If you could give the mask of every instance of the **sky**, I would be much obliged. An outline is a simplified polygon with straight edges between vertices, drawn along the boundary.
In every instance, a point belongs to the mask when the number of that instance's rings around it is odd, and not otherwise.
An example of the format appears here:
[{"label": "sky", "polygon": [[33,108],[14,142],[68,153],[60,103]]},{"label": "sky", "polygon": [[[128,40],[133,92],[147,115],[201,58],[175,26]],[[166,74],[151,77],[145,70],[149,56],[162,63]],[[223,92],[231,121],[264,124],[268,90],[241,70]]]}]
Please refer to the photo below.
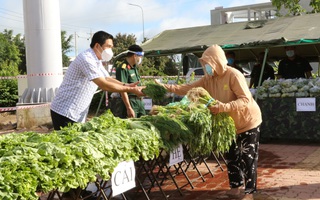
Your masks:
[{"label": "sky", "polygon": [[[206,25],[210,25],[210,11],[218,7],[228,8],[230,7],[248,5],[259,3],[271,2],[269,0],[60,0],[60,18],[61,30],[67,31],[67,35],[72,35],[77,39],[72,41],[72,51],[67,55],[73,56],[88,48],[90,44],[90,36],[97,31],[103,30],[115,36],[119,33],[129,35],[134,34],[137,39],[137,44],[141,44],[143,37],[143,32],[145,37],[149,39],[168,29],[175,29]],[[13,34],[24,34],[23,3],[24,0],[0,0],[0,31],[2,32],[6,29],[13,30]],[[128,4],[136,4],[134,6]]]}]

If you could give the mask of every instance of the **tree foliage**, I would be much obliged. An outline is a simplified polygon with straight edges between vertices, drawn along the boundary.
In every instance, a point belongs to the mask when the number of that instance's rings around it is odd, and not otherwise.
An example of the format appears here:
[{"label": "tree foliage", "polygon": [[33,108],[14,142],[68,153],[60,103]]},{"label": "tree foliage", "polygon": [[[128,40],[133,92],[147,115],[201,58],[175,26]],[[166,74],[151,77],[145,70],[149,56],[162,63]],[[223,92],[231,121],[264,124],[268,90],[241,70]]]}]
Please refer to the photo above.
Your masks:
[{"label": "tree foliage", "polygon": [[136,44],[136,41],[137,39],[135,35],[131,34],[130,35],[118,33],[114,39],[114,46],[113,51],[115,56],[116,56],[121,53],[127,50],[130,45]]},{"label": "tree foliage", "polygon": [[[288,16],[289,14],[294,15],[301,15],[302,13],[306,13],[306,10],[299,4],[300,2],[300,0],[272,0],[272,5],[276,7],[278,11],[281,10],[282,7],[286,9],[288,9]],[[310,12],[315,13],[320,12],[320,0],[310,0],[310,1],[309,5],[314,9]]]},{"label": "tree foliage", "polygon": [[[174,69],[175,65],[173,61],[167,56],[163,56],[159,57],[144,57],[141,66],[139,66],[139,72],[141,76],[155,76],[172,75],[176,75],[178,72]],[[130,35],[118,33],[115,37],[114,40],[114,45],[115,47],[113,48],[114,54],[116,58],[113,63],[116,67],[120,62],[122,62],[125,57],[126,53],[119,57],[119,54],[126,51],[130,45],[136,44],[136,37],[132,34]]]},{"label": "tree foliage", "polygon": [[310,4],[309,4],[313,9],[313,11],[311,12],[315,13],[319,13],[320,11],[320,0],[314,0],[310,1]]},{"label": "tree foliage", "polygon": [[13,35],[13,30],[9,30],[5,29],[3,32],[3,34],[7,40],[9,42],[13,45],[17,47],[19,52],[18,58],[19,57],[20,59],[20,63],[19,61],[18,67],[20,74],[26,74],[26,62],[25,45],[25,39],[21,34]]},{"label": "tree foliage", "polygon": [[[14,79],[6,79],[0,80],[0,107],[6,107],[15,106],[18,100],[18,88],[17,79],[13,78]],[[11,77],[17,76],[19,74],[18,67],[16,63],[3,62],[1,63],[0,64],[0,77],[8,76]]]},{"label": "tree foliage", "polygon": [[[0,33],[0,76],[12,77],[16,76],[20,73],[18,67],[21,63],[21,56],[19,48],[17,45],[21,44],[20,41],[20,35],[13,37],[13,32],[11,31],[5,30],[4,33]],[[5,107],[14,106],[18,99],[18,90],[17,79],[0,79],[0,107]]]},{"label": "tree foliage", "polygon": [[69,65],[70,61],[69,62],[69,58],[66,54],[70,52],[72,47],[71,42],[73,38],[73,36],[71,35],[67,36],[67,32],[65,31],[61,31],[61,42],[62,52],[62,56],[63,66],[65,67]]},{"label": "tree foliage", "polygon": [[19,49],[18,48],[12,41],[12,40],[11,36],[6,33],[0,33],[0,62],[1,64],[6,63],[15,65],[19,65],[20,61],[21,62]]}]

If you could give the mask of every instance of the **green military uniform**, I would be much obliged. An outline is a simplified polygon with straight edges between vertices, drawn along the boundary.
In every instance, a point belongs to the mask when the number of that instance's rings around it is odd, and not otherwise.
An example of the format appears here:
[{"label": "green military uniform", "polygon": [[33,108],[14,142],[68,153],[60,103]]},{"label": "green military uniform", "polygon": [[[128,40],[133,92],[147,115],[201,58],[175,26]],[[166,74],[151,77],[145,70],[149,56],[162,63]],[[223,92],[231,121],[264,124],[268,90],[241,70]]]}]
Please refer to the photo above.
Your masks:
[{"label": "green military uniform", "polygon": [[[134,83],[141,80],[136,66],[130,66],[130,65],[127,61],[123,61],[116,69],[116,79],[124,83],[129,83],[127,84]],[[136,118],[137,117],[141,117],[142,115],[146,115],[146,110],[145,112],[144,104],[141,98],[136,96],[135,94],[129,93],[128,92],[129,101],[131,106],[135,113]],[[117,117],[123,118],[127,118],[127,111],[126,107],[124,103],[121,98],[121,102],[118,108],[118,112],[120,116]]]}]

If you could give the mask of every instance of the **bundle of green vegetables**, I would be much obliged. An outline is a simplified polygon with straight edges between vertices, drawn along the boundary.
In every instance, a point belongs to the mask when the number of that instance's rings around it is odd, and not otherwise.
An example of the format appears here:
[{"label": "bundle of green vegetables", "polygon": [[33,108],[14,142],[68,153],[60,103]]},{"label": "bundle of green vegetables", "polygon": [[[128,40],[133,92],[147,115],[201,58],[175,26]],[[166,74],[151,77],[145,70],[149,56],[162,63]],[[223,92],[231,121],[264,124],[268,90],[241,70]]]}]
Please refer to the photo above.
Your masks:
[{"label": "bundle of green vegetables", "polygon": [[[175,119],[182,122],[188,128],[191,133],[191,139],[187,140],[187,144],[189,148],[189,153],[192,155],[209,155],[213,149],[212,146],[211,140],[208,139],[211,134],[212,127],[212,123],[209,111],[208,109],[204,109],[202,106],[190,105],[190,101],[185,97],[179,102],[171,103],[165,106],[153,106],[150,113],[157,116],[164,116],[170,119]],[[172,131],[180,132],[178,131],[180,130],[171,128],[171,132]],[[171,141],[178,145],[178,141]]]},{"label": "bundle of green vegetables", "polygon": [[160,147],[168,152],[178,147],[179,144],[185,144],[189,143],[192,139],[192,133],[185,124],[180,121],[180,120],[169,115],[164,115],[158,114],[160,115],[151,115],[143,116],[139,118],[133,118],[129,120],[131,120],[135,123],[140,122],[148,122],[150,123],[159,130],[160,135],[161,139],[161,144],[163,145]]},{"label": "bundle of green vegetables", "polygon": [[[212,132],[207,139],[211,141],[213,145],[213,148],[217,151],[224,152],[228,151],[233,141],[235,140],[236,136],[236,130],[234,122],[232,118],[226,113],[220,113],[218,114],[212,114],[210,115],[212,120]],[[201,87],[197,87],[192,89],[188,91],[187,96],[190,101],[197,105],[201,105],[204,108],[215,105],[217,103],[205,89]],[[208,110],[210,109],[205,109]]]},{"label": "bundle of green vegetables", "polygon": [[152,83],[150,82],[145,84],[146,88],[142,89],[142,92],[147,96],[151,98],[156,101],[163,100],[167,92],[167,90],[162,86],[155,83]]}]

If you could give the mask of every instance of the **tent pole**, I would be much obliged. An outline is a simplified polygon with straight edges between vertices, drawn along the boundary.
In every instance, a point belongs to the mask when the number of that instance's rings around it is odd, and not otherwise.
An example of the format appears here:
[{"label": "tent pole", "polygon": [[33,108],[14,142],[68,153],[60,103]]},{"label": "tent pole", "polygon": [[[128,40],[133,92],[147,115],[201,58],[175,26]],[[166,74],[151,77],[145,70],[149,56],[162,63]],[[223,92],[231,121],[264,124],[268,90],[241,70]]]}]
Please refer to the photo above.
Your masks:
[{"label": "tent pole", "polygon": [[317,76],[320,77],[320,54],[318,57],[318,65]]},{"label": "tent pole", "polygon": [[269,48],[266,48],[265,51],[263,62],[261,67],[261,71],[258,84],[258,87],[261,85],[262,79],[263,74],[266,62],[267,57],[269,50]]},{"label": "tent pole", "polygon": [[316,52],[317,52],[318,56],[318,65],[317,76],[320,77],[320,53],[316,46],[317,45],[313,45]]},{"label": "tent pole", "polygon": [[[183,68],[182,64],[178,67],[178,75],[176,81],[177,85],[178,84],[180,77],[181,70],[182,71],[184,70],[181,68]],[[172,100],[172,102],[175,102],[175,95],[173,95]],[[181,54],[181,59],[183,55],[184,54]],[[180,60],[182,61],[182,59]],[[179,62],[181,63],[183,62],[181,62]]]},{"label": "tent pole", "polygon": [[[261,85],[262,79],[263,74],[266,62],[267,56],[269,52],[269,48],[266,48],[265,50],[263,62],[261,68],[261,70],[258,84],[257,88],[258,87]],[[257,95],[255,95],[255,99],[257,102]]]}]

